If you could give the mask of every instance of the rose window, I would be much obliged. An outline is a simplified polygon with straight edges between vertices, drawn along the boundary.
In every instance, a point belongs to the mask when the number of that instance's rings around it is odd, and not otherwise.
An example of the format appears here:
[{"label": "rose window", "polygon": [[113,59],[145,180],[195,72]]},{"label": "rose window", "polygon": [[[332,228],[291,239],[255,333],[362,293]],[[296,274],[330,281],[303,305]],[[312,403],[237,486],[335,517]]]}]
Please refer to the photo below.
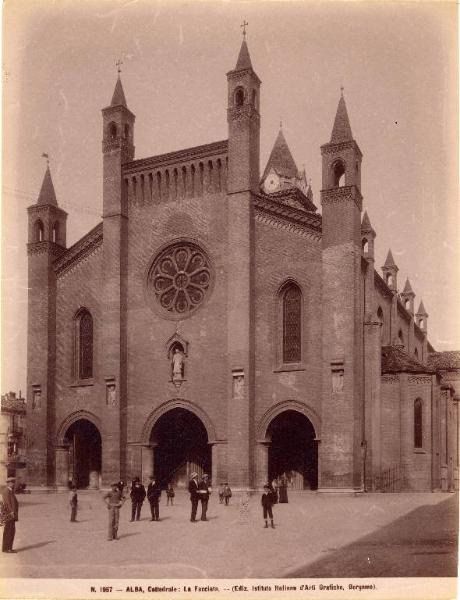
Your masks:
[{"label": "rose window", "polygon": [[203,251],[193,243],[178,243],[167,248],[155,259],[149,273],[149,285],[161,307],[173,315],[181,315],[186,316],[200,305],[206,296],[211,280],[211,271],[208,259]]}]

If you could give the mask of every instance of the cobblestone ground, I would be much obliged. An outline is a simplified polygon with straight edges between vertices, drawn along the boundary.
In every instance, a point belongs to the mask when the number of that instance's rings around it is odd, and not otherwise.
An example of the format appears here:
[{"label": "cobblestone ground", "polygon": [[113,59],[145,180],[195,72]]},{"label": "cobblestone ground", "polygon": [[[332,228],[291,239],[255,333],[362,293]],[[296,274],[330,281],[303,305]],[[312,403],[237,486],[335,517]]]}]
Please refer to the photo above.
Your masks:
[{"label": "cobblestone ground", "polygon": [[78,523],[71,523],[66,493],[35,493],[19,496],[20,511],[14,547],[18,554],[1,554],[0,577],[82,578],[238,578],[341,576],[367,577],[420,576],[456,576],[457,494],[366,494],[357,497],[308,493],[291,493],[288,504],[274,505],[276,529],[265,529],[261,514],[260,495],[253,496],[246,507],[242,508],[240,499],[234,494],[230,506],[220,505],[215,493],[209,503],[208,522],[191,523],[189,519],[190,503],[185,492],[177,492],[174,506],[167,507],[163,496],[160,506],[160,522],[150,522],[149,505],[144,503],[140,522],[130,523],[130,501],[122,507],[118,541],[107,541],[107,512],[100,492],[79,492]]}]

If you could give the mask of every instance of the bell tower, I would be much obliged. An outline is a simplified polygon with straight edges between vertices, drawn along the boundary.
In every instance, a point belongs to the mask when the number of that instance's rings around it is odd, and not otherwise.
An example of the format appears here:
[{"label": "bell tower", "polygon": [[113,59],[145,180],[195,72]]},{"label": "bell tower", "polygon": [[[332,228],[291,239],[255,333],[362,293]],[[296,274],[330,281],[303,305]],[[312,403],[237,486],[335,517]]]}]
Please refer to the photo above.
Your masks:
[{"label": "bell tower", "polygon": [[27,414],[27,428],[30,433],[31,441],[28,451],[28,482],[33,485],[50,485],[54,484],[55,398],[56,339],[56,277],[53,267],[54,262],[66,249],[66,225],[67,213],[59,208],[48,163],[37,202],[28,208],[28,299],[27,388],[28,409]]},{"label": "bell tower", "polygon": [[253,69],[245,36],[245,22],[242,43],[235,68],[227,74],[228,88],[228,173],[227,196],[228,226],[228,274],[227,309],[229,327],[227,338],[228,373],[228,409],[227,413],[228,431],[227,458],[228,478],[236,488],[248,489],[254,486],[254,449],[251,445],[254,407],[254,327],[253,312],[254,218],[253,195],[259,191],[260,179],[259,168],[260,126],[259,108],[260,104],[260,80]]},{"label": "bell tower", "polygon": [[365,445],[363,428],[362,385],[362,364],[363,330],[361,264],[362,256],[361,215],[362,206],[361,185],[361,151],[353,138],[342,89],[330,141],[321,147],[322,161],[322,294],[323,299],[322,322],[322,357],[323,361],[322,422],[323,437],[320,448],[320,459],[321,469],[319,487],[325,491],[348,491],[361,487],[363,479],[363,464],[362,449]]},{"label": "bell tower", "polygon": [[126,409],[127,397],[127,376],[126,367],[127,344],[126,340],[127,324],[126,306],[127,284],[128,209],[127,202],[127,190],[123,180],[123,165],[134,159],[134,114],[128,109],[120,77],[120,68],[118,68],[118,76],[110,106],[102,109],[103,125],[103,277],[102,282],[105,308],[103,317],[102,334],[103,378],[110,381],[119,400],[117,411],[110,406],[106,406],[104,420],[111,435],[103,441],[105,450],[104,470],[102,474],[104,484],[125,477],[127,434]]}]

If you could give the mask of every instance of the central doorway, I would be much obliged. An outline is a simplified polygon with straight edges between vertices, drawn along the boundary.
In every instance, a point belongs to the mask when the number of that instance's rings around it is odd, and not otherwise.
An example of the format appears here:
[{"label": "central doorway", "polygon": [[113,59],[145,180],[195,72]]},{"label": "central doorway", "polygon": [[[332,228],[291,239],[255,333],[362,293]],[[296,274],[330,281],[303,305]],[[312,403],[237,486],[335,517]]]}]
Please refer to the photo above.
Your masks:
[{"label": "central doorway", "polygon": [[268,469],[269,481],[285,475],[292,489],[302,490],[307,489],[316,490],[318,486],[318,456],[317,445],[314,427],[306,416],[294,410],[286,410],[275,417],[268,427],[267,432],[271,440],[268,457]]},{"label": "central doorway", "polygon": [[200,419],[190,411],[182,408],[174,408],[162,415],[155,424],[152,430],[150,440],[154,447],[154,472],[156,479],[160,482],[162,487],[166,487],[168,483],[172,483],[175,487],[183,488],[188,486],[190,474],[195,471],[200,476],[205,472],[211,475],[211,448],[208,442],[208,437],[206,429]]},{"label": "central doorway", "polygon": [[100,433],[95,425],[86,419],[80,419],[76,421],[67,429],[64,440],[65,445],[69,447],[69,479],[80,489],[88,488],[95,489],[100,488],[100,479],[102,456],[102,446]]}]

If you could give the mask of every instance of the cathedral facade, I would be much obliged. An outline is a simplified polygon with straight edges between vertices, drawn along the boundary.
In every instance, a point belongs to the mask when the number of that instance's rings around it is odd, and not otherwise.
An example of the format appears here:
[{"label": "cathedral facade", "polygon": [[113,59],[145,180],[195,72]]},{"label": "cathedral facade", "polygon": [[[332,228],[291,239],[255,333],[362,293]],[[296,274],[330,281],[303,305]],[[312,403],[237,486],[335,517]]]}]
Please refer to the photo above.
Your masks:
[{"label": "cathedral facade", "polygon": [[399,292],[396,266],[390,251],[380,276],[374,267],[375,232],[367,214],[362,215],[361,176],[362,152],[353,137],[344,97],[340,97],[330,140],[322,146],[322,214],[318,213],[305,173],[298,170],[281,129],[262,177],[259,170],[260,126],[260,84],[244,39],[235,68],[228,73],[228,139],[145,159],[135,159],[135,115],[129,110],[119,77],[109,106],[102,110],[103,221],[72,246],[66,247],[66,213],[59,207],[48,167],[37,202],[29,208],[28,382],[28,483],[39,486],[66,486],[70,479],[80,487],[104,487],[116,480],[154,474],[164,484],[186,485],[191,471],[208,472],[214,485],[228,481],[234,489],[255,489],[284,473],[293,488],[326,491],[450,490],[458,487],[458,394],[460,382],[460,352],[436,353],[427,338],[428,314],[421,302],[416,312],[410,281]]}]

